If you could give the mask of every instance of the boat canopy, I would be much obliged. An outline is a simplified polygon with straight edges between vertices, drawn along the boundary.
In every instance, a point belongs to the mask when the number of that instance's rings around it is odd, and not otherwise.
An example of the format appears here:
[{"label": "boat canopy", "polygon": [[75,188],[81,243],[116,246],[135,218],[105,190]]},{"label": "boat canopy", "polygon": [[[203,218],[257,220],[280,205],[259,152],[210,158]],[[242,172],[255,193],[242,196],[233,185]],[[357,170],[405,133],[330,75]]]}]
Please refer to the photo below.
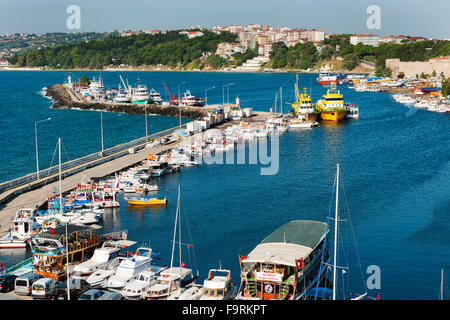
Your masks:
[{"label": "boat canopy", "polygon": [[306,258],[313,250],[324,238],[326,234],[326,223],[316,221],[302,220],[295,220],[287,223],[276,230],[268,236],[258,245],[251,251],[243,263],[265,263],[278,264],[292,266],[296,266],[296,259]]}]

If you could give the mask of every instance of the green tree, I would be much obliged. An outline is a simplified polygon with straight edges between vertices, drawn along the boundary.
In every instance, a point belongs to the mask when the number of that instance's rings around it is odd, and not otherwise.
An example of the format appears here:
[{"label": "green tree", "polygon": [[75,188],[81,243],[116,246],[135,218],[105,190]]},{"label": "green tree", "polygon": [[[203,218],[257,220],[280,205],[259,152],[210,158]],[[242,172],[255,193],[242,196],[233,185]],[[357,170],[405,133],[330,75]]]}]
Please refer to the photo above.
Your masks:
[{"label": "green tree", "polygon": [[343,64],[344,68],[350,71],[354,69],[355,67],[359,65],[359,60],[357,55],[353,53],[351,54],[347,54],[344,58],[344,62]]}]

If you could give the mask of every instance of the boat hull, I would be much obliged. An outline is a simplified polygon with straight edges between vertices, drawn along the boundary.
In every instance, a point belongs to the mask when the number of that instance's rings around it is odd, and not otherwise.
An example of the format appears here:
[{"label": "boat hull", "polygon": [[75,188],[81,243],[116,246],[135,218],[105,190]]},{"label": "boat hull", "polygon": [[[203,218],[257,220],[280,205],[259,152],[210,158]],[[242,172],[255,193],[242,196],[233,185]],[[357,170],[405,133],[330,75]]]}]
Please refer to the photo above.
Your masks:
[{"label": "boat hull", "polygon": [[136,104],[148,104],[148,100],[135,100],[131,101],[131,103]]},{"label": "boat hull", "polygon": [[338,110],[340,111],[323,111],[320,113],[320,117],[322,121],[330,121],[337,122],[343,120],[345,117],[347,112],[343,110]]},{"label": "boat hull", "polygon": [[140,200],[136,199],[134,200],[127,200],[128,204],[131,205],[145,206],[152,205],[166,205],[167,201],[166,199],[156,199]]}]

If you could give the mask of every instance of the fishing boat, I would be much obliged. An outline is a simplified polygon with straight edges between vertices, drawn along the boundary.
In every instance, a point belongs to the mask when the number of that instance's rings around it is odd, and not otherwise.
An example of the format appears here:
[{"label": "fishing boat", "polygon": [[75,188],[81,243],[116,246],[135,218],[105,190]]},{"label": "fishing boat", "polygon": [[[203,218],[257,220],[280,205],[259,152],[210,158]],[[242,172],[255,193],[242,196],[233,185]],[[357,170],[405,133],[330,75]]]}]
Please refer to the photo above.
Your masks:
[{"label": "fishing boat", "polygon": [[113,99],[113,102],[118,103],[128,103],[131,101],[131,97],[130,93],[126,90],[119,87],[119,89],[117,93]]},{"label": "fishing boat", "polygon": [[29,239],[34,235],[38,233],[40,229],[40,225],[36,221],[36,210],[29,208],[20,208],[16,213],[14,218],[12,221],[13,228],[4,236],[0,240],[0,249],[5,249],[26,248]]},{"label": "fishing boat", "polygon": [[204,280],[202,294],[199,300],[229,300],[232,298],[231,275],[231,271],[229,270],[223,269],[210,269],[208,274],[208,278]]},{"label": "fishing boat", "polygon": [[347,113],[346,117],[349,118],[359,118],[359,108],[358,106],[353,104],[349,104],[348,106],[347,104]]},{"label": "fishing boat", "polygon": [[127,285],[134,277],[134,276],[143,271],[150,269],[154,258],[159,257],[159,254],[152,253],[152,249],[148,247],[141,247],[136,250],[135,254],[121,261],[117,269],[116,273],[109,278],[106,283],[106,287],[112,289],[121,289]]},{"label": "fishing boat", "polygon": [[129,203],[129,205],[145,206],[152,205],[166,205],[167,203],[167,198],[165,197],[143,198],[145,197],[129,197],[124,199]]},{"label": "fishing boat", "polygon": [[131,88],[131,103],[136,104],[148,104],[149,98],[149,94],[147,90],[147,87],[141,84],[139,78],[137,87],[133,88]]},{"label": "fishing boat", "polygon": [[320,85],[327,85],[332,83],[337,84],[338,80],[337,76],[335,75],[330,75],[332,74],[325,72],[321,72],[323,73],[320,73],[317,79],[317,83]]},{"label": "fishing boat", "polygon": [[295,220],[287,223],[277,229],[265,238],[246,256],[238,256],[241,268],[241,284],[236,300],[297,300],[316,283],[321,263],[321,256],[323,249],[325,257],[329,256],[325,240],[328,234],[326,223],[306,220]]},{"label": "fishing boat", "polygon": [[320,119],[324,121],[332,121],[337,122],[345,118],[347,112],[347,108],[344,103],[343,96],[336,88],[336,84],[331,82],[330,87],[327,91],[327,94],[323,95],[323,99],[318,100],[316,104],[317,109],[320,113]]},{"label": "fishing boat", "polygon": [[292,106],[294,110],[294,113],[299,119],[309,121],[317,121],[319,114],[315,109],[314,104],[311,99],[311,96],[307,92],[307,88],[304,88],[304,92],[300,94],[298,88],[297,84],[295,84],[296,101],[293,103],[286,102]]},{"label": "fishing boat", "polygon": [[107,268],[114,265],[119,263],[118,256],[121,250],[132,245],[136,243],[136,242],[128,240],[120,240],[118,241],[107,241],[103,243],[102,247],[95,249],[93,256],[88,260],[81,263],[75,266],[73,270],[73,276],[80,277],[87,277],[97,270]]},{"label": "fishing boat", "polygon": [[162,99],[160,95],[161,94],[157,92],[152,88],[149,93],[149,102],[155,104],[160,104],[162,103]]}]

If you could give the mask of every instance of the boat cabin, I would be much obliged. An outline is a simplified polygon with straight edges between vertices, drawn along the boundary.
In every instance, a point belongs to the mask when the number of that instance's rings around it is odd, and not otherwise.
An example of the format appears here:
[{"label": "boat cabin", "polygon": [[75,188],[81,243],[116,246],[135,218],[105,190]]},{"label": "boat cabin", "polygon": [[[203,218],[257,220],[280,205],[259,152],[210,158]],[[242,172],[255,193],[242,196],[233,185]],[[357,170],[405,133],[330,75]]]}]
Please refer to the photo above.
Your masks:
[{"label": "boat cabin", "polygon": [[327,234],[326,223],[304,220],[296,220],[283,225],[268,236],[246,256],[240,256],[241,272],[241,288],[236,299],[250,300],[254,299],[263,300],[273,300],[298,299],[304,291],[308,289],[316,282],[323,251],[324,261],[328,258],[328,249],[324,247],[324,240]]}]

